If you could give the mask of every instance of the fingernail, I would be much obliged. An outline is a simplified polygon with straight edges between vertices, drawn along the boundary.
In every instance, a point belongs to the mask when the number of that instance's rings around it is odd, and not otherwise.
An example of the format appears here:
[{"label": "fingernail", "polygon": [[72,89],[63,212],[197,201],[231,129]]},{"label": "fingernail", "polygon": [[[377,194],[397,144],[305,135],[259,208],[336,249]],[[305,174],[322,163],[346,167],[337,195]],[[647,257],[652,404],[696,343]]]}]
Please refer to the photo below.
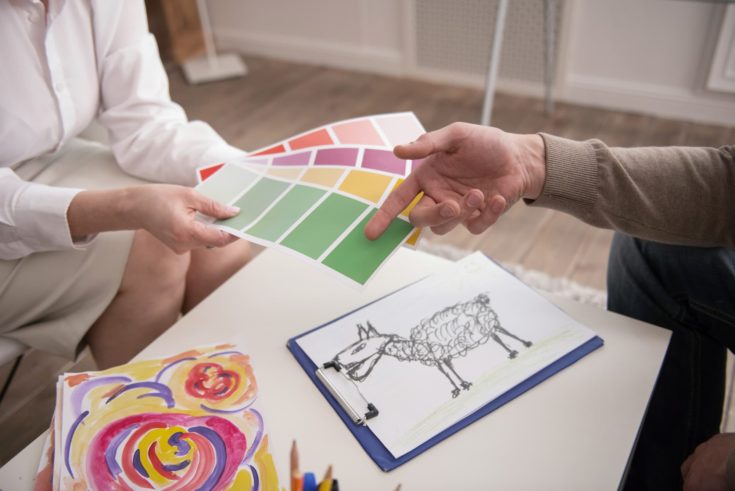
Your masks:
[{"label": "fingernail", "polygon": [[228,212],[233,213],[238,213],[240,212],[240,208],[236,206],[228,206],[227,209]]},{"label": "fingernail", "polygon": [[467,202],[470,207],[477,208],[482,204],[482,200],[479,196],[475,194],[471,194],[468,198]]},{"label": "fingernail", "polygon": [[455,213],[452,207],[448,206],[444,206],[440,211],[440,213],[441,217],[445,218],[449,218],[454,217]]}]

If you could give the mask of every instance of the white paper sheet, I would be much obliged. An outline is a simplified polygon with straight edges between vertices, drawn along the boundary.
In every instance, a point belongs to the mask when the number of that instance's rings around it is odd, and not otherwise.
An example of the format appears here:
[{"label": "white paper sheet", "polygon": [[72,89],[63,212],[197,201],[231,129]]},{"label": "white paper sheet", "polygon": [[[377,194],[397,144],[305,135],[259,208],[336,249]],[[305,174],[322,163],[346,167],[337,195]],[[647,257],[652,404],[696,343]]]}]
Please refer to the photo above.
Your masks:
[{"label": "white paper sheet", "polygon": [[336,358],[343,368],[341,372],[353,379],[366,399],[377,406],[381,415],[368,421],[368,426],[395,458],[402,456],[594,337],[595,333],[573,320],[558,308],[478,252],[444,270],[299,339],[298,344],[317,366]]}]

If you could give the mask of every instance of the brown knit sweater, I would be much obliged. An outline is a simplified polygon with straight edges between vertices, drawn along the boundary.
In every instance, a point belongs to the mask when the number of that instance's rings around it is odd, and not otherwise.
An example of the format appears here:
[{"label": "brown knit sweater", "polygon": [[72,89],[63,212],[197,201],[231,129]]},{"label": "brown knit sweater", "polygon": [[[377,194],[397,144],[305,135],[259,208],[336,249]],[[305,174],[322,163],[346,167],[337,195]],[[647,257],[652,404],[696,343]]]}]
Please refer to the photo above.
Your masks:
[{"label": "brown knit sweater", "polygon": [[541,196],[528,204],[559,210],[570,214],[594,226],[613,229],[637,237],[655,241],[682,245],[735,247],[735,145],[716,148],[676,147],[648,148],[610,148],[598,139],[578,142],[542,133],[546,149],[546,178]]}]

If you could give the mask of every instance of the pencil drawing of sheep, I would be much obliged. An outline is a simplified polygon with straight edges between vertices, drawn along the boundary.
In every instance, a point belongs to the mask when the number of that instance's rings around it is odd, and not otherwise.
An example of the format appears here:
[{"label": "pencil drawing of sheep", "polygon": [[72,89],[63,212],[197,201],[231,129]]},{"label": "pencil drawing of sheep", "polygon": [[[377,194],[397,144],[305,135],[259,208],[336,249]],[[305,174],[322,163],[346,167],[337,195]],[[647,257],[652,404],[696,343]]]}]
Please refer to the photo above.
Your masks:
[{"label": "pencil drawing of sheep", "polygon": [[400,361],[418,362],[426,366],[436,367],[452,384],[452,397],[457,397],[462,389],[467,390],[473,385],[458,375],[453,366],[452,360],[464,356],[470,351],[486,343],[491,339],[504,348],[511,360],[518,355],[518,351],[510,348],[499,336],[504,335],[521,343],[526,347],[530,347],[532,342],[521,339],[501,326],[496,313],[490,306],[489,297],[485,294],[480,294],[471,300],[448,307],[423,320],[412,328],[408,339],[396,334],[380,333],[368,320],[366,329],[361,323],[357,325],[359,339],[338,353],[333,359],[340,368],[344,368],[347,376],[357,382],[364,381],[384,354]]}]

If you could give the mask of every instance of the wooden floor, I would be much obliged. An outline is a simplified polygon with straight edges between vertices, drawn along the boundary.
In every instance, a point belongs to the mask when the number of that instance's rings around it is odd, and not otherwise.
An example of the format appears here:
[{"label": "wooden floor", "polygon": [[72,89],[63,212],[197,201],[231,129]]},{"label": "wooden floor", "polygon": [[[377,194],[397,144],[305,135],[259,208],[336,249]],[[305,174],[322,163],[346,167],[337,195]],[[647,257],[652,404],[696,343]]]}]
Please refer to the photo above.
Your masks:
[{"label": "wooden floor", "polygon": [[[455,121],[479,122],[482,94],[477,90],[256,58],[247,58],[248,77],[198,86],[188,86],[176,69],[170,72],[172,97],[185,108],[190,118],[207,121],[232,144],[247,149],[253,149],[324,123],[366,114],[413,110],[429,131]],[[428,240],[465,249],[479,249],[499,260],[513,262],[557,276],[565,276],[585,285],[603,289],[611,232],[591,228],[574,219],[556,212],[529,208],[522,204],[516,206],[485,234],[476,237],[459,229],[441,237],[429,235]],[[614,146],[671,145],[713,146],[735,142],[735,128],[679,122],[635,114],[599,110],[559,103],[551,116],[544,113],[542,100],[498,94],[495,100],[494,124],[510,132],[548,132],[574,139],[599,138]],[[54,381],[58,371],[91,369],[92,361],[86,356],[73,366],[64,360],[39,353],[31,353],[24,362],[0,409],[0,464],[4,463],[47,427],[53,407]],[[0,376],[2,381],[9,367],[3,367]]]}]

